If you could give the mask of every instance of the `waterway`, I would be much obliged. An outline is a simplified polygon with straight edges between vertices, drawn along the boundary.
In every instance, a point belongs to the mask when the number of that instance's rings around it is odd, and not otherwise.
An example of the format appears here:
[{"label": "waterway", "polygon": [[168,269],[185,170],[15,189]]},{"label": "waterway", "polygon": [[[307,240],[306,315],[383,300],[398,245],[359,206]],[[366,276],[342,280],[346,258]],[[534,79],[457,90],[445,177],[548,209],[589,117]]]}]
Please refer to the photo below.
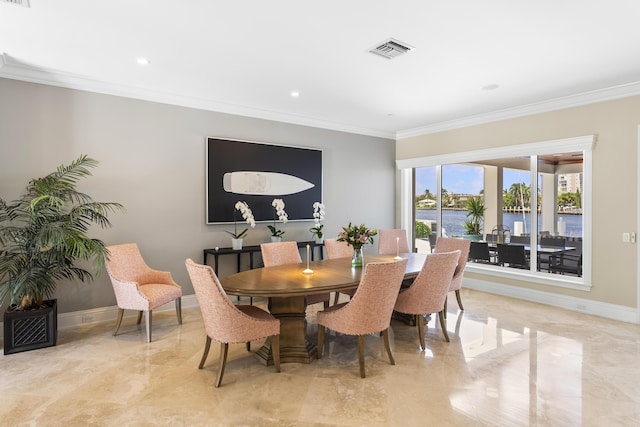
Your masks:
[{"label": "waterway", "polygon": [[[465,210],[443,210],[443,220],[444,228],[447,236],[462,236],[465,232],[463,224],[467,218]],[[582,215],[564,214],[558,214],[558,221],[563,221],[566,228],[565,236],[574,237],[582,237]],[[511,213],[503,212],[503,223],[510,228],[512,234],[515,228],[514,221],[523,221],[523,213]],[[421,220],[421,219],[435,221],[436,217],[436,209],[420,209],[416,211],[416,219]],[[525,232],[530,233],[530,214],[524,214],[525,226]],[[541,215],[538,215],[538,224],[541,224]],[[485,234],[490,233],[492,230],[485,230]]]}]

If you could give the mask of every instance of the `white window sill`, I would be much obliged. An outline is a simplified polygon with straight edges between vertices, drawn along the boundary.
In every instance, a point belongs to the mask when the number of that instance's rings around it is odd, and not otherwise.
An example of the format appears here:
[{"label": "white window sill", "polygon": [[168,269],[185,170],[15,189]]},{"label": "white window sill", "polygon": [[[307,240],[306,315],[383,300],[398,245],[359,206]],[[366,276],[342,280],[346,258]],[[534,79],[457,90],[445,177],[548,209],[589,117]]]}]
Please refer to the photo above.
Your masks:
[{"label": "white window sill", "polygon": [[534,272],[527,270],[483,264],[468,262],[465,269],[466,272],[481,274],[489,276],[511,279],[545,285],[590,292],[592,285],[585,283],[585,277],[576,277],[564,275],[547,273],[548,272]]}]

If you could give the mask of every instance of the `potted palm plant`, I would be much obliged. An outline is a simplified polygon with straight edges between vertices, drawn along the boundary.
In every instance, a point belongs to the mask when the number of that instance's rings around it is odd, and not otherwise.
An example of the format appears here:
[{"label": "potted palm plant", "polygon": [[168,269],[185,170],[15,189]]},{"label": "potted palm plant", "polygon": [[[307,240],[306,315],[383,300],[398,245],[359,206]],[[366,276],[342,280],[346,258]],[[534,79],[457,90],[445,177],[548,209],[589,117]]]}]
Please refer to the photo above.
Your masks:
[{"label": "potted palm plant", "polygon": [[473,196],[466,200],[465,208],[467,211],[467,219],[464,224],[464,227],[466,232],[464,238],[472,240],[482,240],[482,224],[484,219],[485,207],[483,199],[479,196]]},{"label": "potted palm plant", "polygon": [[[112,226],[107,216],[110,212],[122,210],[122,204],[98,202],[75,188],[78,180],[92,174],[88,169],[97,166],[97,161],[83,155],[67,166],[62,165],[54,172],[42,178],[32,179],[21,197],[9,203],[0,197],[0,304],[8,301],[9,305],[4,315],[4,353],[7,354],[55,345],[57,333],[56,300],[50,300],[59,281],[77,279],[85,282],[93,279],[93,274],[85,268],[92,265],[99,273],[104,266],[104,259],[107,251],[103,242],[88,236],[89,227],[94,223],[104,228]],[[34,316],[43,318],[33,321]]]}]

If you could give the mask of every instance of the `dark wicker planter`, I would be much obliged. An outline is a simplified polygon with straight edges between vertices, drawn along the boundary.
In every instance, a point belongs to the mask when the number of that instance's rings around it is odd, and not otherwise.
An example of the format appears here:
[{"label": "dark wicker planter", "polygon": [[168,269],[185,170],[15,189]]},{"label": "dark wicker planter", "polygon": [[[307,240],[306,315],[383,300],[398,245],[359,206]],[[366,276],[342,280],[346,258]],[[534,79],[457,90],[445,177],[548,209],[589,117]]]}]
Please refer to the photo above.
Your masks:
[{"label": "dark wicker planter", "polygon": [[14,311],[7,310],[4,314],[4,355],[37,349],[56,345],[57,335],[57,299],[43,301],[46,307],[38,310]]}]

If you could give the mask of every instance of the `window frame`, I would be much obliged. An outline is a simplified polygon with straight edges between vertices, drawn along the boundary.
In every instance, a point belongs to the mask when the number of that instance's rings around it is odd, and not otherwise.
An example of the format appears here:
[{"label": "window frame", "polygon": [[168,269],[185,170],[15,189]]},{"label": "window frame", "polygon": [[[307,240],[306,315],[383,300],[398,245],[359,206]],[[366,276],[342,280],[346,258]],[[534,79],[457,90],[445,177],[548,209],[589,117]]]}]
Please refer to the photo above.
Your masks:
[{"label": "window frame", "polygon": [[[401,226],[407,230],[412,242],[415,218],[414,207],[415,194],[413,182],[414,168],[437,166],[438,186],[441,186],[442,165],[473,162],[523,156],[529,156],[531,160],[531,182],[537,187],[537,179],[538,173],[537,156],[577,151],[583,152],[583,237],[583,277],[574,277],[527,270],[518,270],[497,266],[467,263],[466,271],[487,275],[527,281],[535,283],[580,290],[589,291],[592,286],[592,172],[592,152],[595,147],[596,138],[595,134],[576,137],[551,140],[501,147],[422,157],[396,160],[396,166],[400,173],[400,183],[401,199],[400,218]],[[438,197],[437,215],[441,224],[441,212],[440,197]],[[535,247],[531,255],[535,257]],[[537,201],[532,209],[537,208]]]}]

